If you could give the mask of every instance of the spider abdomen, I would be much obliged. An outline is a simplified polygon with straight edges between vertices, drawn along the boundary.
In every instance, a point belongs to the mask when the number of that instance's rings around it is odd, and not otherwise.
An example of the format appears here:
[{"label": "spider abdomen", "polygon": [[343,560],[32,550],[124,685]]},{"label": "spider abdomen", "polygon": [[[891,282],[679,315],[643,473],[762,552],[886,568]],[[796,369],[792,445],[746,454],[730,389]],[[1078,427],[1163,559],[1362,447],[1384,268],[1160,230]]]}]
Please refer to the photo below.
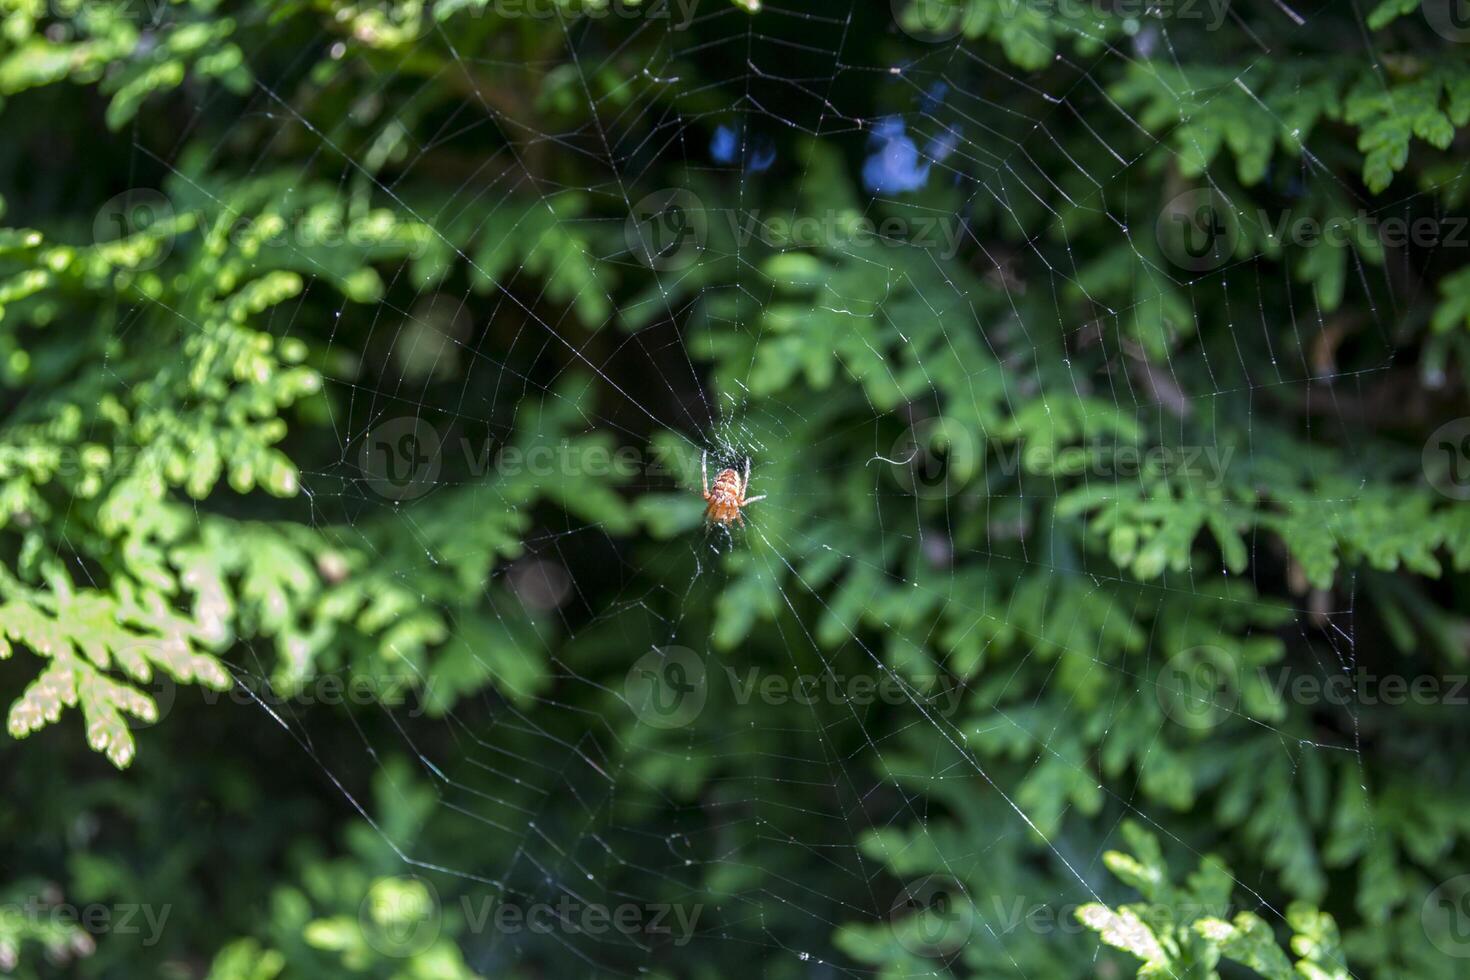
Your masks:
[{"label": "spider abdomen", "polygon": [[709,493],[708,516],[719,523],[727,523],[736,520],[740,514],[741,494],[741,480],[739,474],[733,469],[725,469],[718,474]]},{"label": "spider abdomen", "polygon": [[723,469],[718,473],[713,488],[709,487],[707,475],[707,456],[701,456],[701,482],[703,490],[703,498],[707,501],[706,518],[726,528],[733,522],[743,527],[742,511],[747,505],[765,499],[764,494],[753,497],[747,496],[750,476],[750,461],[747,456],[743,475],[732,468]]},{"label": "spider abdomen", "polygon": [[726,498],[733,502],[738,500],[741,480],[739,475],[734,469],[725,469],[718,474],[711,491],[711,496],[716,499]]}]

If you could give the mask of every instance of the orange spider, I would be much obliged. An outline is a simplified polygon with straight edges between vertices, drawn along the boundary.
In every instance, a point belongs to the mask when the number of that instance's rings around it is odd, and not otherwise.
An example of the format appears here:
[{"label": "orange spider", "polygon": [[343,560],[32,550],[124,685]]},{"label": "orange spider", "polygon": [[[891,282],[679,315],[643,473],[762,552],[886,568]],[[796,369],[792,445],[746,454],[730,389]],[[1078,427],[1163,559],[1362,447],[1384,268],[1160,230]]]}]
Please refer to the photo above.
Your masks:
[{"label": "orange spider", "polygon": [[726,527],[733,522],[743,527],[742,509],[749,504],[765,499],[765,495],[746,498],[750,474],[750,458],[746,458],[743,478],[734,468],[726,468],[718,473],[712,491],[709,485],[707,471],[707,453],[703,453],[702,460],[703,497],[707,502],[706,519]]}]

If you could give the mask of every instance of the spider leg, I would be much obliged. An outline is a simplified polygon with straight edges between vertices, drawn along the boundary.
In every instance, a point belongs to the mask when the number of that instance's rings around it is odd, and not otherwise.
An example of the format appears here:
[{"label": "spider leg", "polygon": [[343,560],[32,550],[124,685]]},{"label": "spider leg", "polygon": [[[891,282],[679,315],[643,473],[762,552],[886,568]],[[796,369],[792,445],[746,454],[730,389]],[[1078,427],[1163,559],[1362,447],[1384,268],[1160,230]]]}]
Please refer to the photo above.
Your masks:
[{"label": "spider leg", "polygon": [[703,494],[706,499],[710,497],[707,474],[707,450],[702,451],[701,464],[702,480]]},{"label": "spider leg", "polygon": [[751,459],[747,456],[745,461],[744,472],[741,488],[741,494],[742,500],[747,491],[750,477]]},{"label": "spider leg", "polygon": [[755,497],[747,498],[742,501],[742,506],[747,506],[750,504],[766,499],[767,495],[763,494]]}]

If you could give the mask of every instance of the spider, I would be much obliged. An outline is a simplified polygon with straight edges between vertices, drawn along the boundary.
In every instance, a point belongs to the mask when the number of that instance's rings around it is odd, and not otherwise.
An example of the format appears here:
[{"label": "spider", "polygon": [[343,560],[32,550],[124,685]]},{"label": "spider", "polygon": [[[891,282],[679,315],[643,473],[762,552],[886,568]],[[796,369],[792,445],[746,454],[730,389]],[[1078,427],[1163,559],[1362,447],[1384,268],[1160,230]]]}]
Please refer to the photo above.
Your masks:
[{"label": "spider", "polygon": [[709,485],[707,471],[707,452],[702,455],[703,498],[707,501],[706,518],[726,528],[733,522],[743,527],[742,509],[749,504],[765,499],[765,495],[746,498],[750,475],[750,458],[746,457],[743,476],[731,467],[718,472],[712,491]]}]

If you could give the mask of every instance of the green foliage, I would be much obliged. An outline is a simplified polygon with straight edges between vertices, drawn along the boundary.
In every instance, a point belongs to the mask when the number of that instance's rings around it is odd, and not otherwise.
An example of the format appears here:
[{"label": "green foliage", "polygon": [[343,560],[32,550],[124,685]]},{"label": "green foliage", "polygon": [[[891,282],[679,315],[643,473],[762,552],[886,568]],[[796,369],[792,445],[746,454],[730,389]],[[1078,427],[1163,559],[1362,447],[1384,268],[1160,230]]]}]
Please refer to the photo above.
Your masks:
[{"label": "green foliage", "polygon": [[1146,902],[1112,908],[1102,904],[1087,904],[1077,911],[1078,920],[1098,934],[1102,942],[1143,961],[1137,972],[1138,977],[1170,977],[1220,980],[1215,968],[1222,959],[1240,964],[1269,980],[1347,980],[1350,976],[1341,951],[1336,926],[1331,917],[1304,903],[1295,903],[1285,914],[1293,934],[1289,946],[1300,958],[1293,964],[1277,943],[1273,928],[1256,913],[1242,910],[1226,921],[1234,884],[1228,868],[1214,858],[1205,858],[1182,887],[1172,883],[1157,838],[1130,821],[1121,828],[1134,853],[1107,851],[1102,858],[1115,877],[1140,893]]},{"label": "green foliage", "polygon": [[[400,864],[399,854],[370,827],[358,823],[349,829],[346,854],[334,860],[303,856],[299,882],[279,886],[270,898],[269,932],[265,937],[237,939],[218,953],[208,973],[209,980],[273,980],[277,977],[353,976],[388,977],[398,980],[473,980],[480,975],[467,968],[453,935],[463,927],[427,878],[388,873]],[[424,787],[401,793],[413,776],[402,760],[395,760],[378,775],[376,790],[379,818],[391,832],[410,833],[427,821],[436,801]]]},{"label": "green foliage", "polygon": [[42,960],[59,965],[90,954],[95,948],[93,937],[77,923],[49,914],[55,896],[42,881],[22,880],[8,883],[0,895],[0,968],[5,974],[23,980],[43,976],[35,965]]},{"label": "green foliage", "polygon": [[[9,95],[62,81],[98,85],[110,98],[105,118],[110,129],[120,129],[132,120],[148,97],[180,87],[191,74],[198,81],[213,80],[238,94],[249,89],[252,80],[239,47],[230,40],[237,26],[231,18],[214,16],[217,0],[198,0],[173,5],[172,16],[159,37],[138,29],[137,9],[127,4],[98,4],[72,0],[63,0],[53,5],[40,0],[19,0],[6,6],[2,30],[12,42],[0,58],[0,95]],[[62,14],[59,32],[42,34],[36,26],[54,13]]]},{"label": "green foliage", "polygon": [[930,36],[947,37],[957,34],[967,39],[982,38],[999,46],[1009,60],[1023,69],[1038,70],[1051,63],[1059,46],[1075,47],[1080,55],[1094,54],[1111,35],[1120,31],[1119,22],[1084,4],[1049,5],[1011,0],[917,0],[901,8],[897,20],[904,29],[920,37]]},{"label": "green foliage", "polygon": [[[0,698],[8,709],[0,858],[14,902],[167,901],[178,923],[151,947],[0,909],[0,972],[217,978],[546,976],[591,969],[699,978],[739,968],[778,978],[823,970],[881,975],[1430,978],[1458,975],[1424,918],[1470,849],[1463,724],[1449,702],[1309,699],[1290,684],[1401,675],[1452,684],[1466,662],[1470,522],[1430,433],[1470,412],[1470,275],[1462,241],[1389,241],[1384,220],[1427,221],[1443,237],[1465,204],[1470,64],[1415,0],[1313,10],[1298,30],[1280,4],[1236,5],[1218,25],[1102,4],[945,0],[765,10],[751,0],[705,9],[561,0],[531,10],[484,2],[14,0],[0,8],[0,400]],[[464,920],[462,901],[568,895],[694,903],[707,913],[695,942],[504,938]],[[688,648],[706,673],[709,703],[683,726],[663,729],[629,708],[628,670],[654,646]],[[684,264],[640,255],[629,212],[666,190],[684,191],[704,225]],[[754,460],[746,526],[706,528],[698,471],[704,449],[716,468]],[[737,697],[748,673],[888,684],[889,699]],[[956,917],[893,914],[893,896],[932,876],[958,883]],[[1189,263],[1168,230],[1196,231],[1202,203],[1229,234],[1214,262]],[[865,171],[905,153],[911,140],[923,186],[874,192]],[[434,474],[406,490],[378,468],[418,464],[426,441]],[[316,703],[341,679],[367,684],[365,702]]]},{"label": "green foliage", "polygon": [[[380,210],[354,209],[321,184],[296,187],[284,174],[211,189],[206,178],[182,171],[170,197],[186,210],[114,241],[71,247],[33,233],[22,248],[0,257],[30,289],[10,291],[9,337],[88,315],[116,320],[127,303],[143,302],[143,317],[129,310],[129,335],[183,355],[130,378],[106,362],[49,365],[11,356],[17,379],[39,384],[78,371],[6,433],[5,520],[21,537],[19,573],[45,580],[44,591],[12,579],[3,584],[6,635],[51,663],[11,707],[8,728],[18,738],[58,719],[63,706],[81,706],[91,744],[122,768],[132,760],[135,744],[122,713],[153,721],[156,707],[138,687],[161,669],[177,681],[227,689],[232,681],[217,658],[233,641],[270,637],[280,655],[271,683],[288,694],[312,678],[324,651],[360,637],[358,669],[414,675],[436,697],[454,699],[499,676],[508,691],[527,697],[539,683],[530,625],[514,616],[466,609],[461,634],[444,647],[455,605],[475,606],[494,563],[519,555],[525,508],[541,496],[565,500],[570,512],[617,527],[629,525],[622,503],[613,494],[572,493],[523,473],[493,490],[503,507],[482,518],[480,503],[462,491],[447,491],[439,517],[426,520],[412,549],[405,549],[386,526],[361,525],[309,531],[297,524],[199,515],[169,496],[175,488],[200,501],[223,490],[294,498],[301,490],[298,469],[276,446],[288,430],[280,412],[321,394],[321,378],[300,338],[278,339],[250,322],[302,293],[304,272],[335,285],[348,300],[373,301],[383,292],[372,261],[417,254],[423,281],[444,273],[422,251],[430,229]],[[580,423],[578,383],[570,377],[546,409],[522,412],[513,445],[522,453],[567,441],[567,427]],[[80,587],[53,557],[58,539],[69,539],[109,574]],[[425,549],[440,560],[434,578],[407,589],[392,570]],[[426,660],[430,646],[445,648],[442,676]],[[425,590],[451,607],[435,612],[418,601]],[[478,658],[464,651],[477,638],[494,640]],[[574,440],[577,450],[608,441],[604,435]],[[541,249],[540,232],[519,240]]]}]

